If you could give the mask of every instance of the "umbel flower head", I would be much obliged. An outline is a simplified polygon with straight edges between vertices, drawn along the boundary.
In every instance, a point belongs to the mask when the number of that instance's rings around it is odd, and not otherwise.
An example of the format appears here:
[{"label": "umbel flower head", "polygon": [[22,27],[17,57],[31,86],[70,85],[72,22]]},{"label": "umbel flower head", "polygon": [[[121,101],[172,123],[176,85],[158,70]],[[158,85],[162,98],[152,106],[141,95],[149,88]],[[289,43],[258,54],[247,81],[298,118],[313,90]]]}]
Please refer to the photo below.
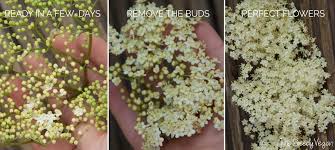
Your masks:
[{"label": "umbel flower head", "polygon": [[327,65],[319,50],[315,44],[314,39],[310,37],[302,21],[296,21],[294,18],[283,15],[279,15],[274,17],[251,17],[243,16],[241,12],[244,10],[287,10],[292,13],[295,8],[293,2],[291,5],[285,0],[247,0],[236,6],[234,13],[229,7],[226,19],[227,23],[226,30],[227,35],[226,39],[227,47],[232,58],[245,60],[240,67],[240,75],[237,80],[233,82],[232,87],[234,94],[232,100],[249,114],[249,119],[243,120],[244,129],[244,133],[257,141],[251,145],[253,149],[269,149],[273,150],[282,149],[299,149],[301,143],[311,140],[310,137],[316,133],[316,126],[321,133],[327,128],[328,123],[334,123],[335,119],[334,105],[335,97],[328,92],[323,86],[326,80],[330,75],[323,70]]},{"label": "umbel flower head", "polygon": [[[52,14],[44,17],[39,17],[34,13],[30,16],[23,17],[17,15],[9,14],[4,10],[15,10],[15,14],[25,11],[33,12],[40,11],[71,10],[92,10],[95,6],[94,2],[90,0],[82,1],[52,0],[53,1],[31,0],[20,1],[16,0],[7,0],[4,2],[0,2],[3,10],[0,14],[0,125],[0,145],[16,145],[31,142],[42,144],[53,143],[60,139],[66,140],[73,144],[78,144],[78,139],[74,138],[75,133],[75,128],[81,123],[90,123],[99,130],[106,130],[107,102],[106,89],[107,91],[106,81],[102,81],[94,80],[88,81],[87,74],[89,72],[106,76],[105,66],[93,66],[89,59],[92,51],[92,37],[100,35],[98,29],[95,24],[95,17],[82,17],[75,11],[73,17],[60,17],[56,14]],[[63,50],[57,49],[53,44],[60,41],[63,46]],[[73,45],[78,39],[82,40],[81,45]],[[66,116],[68,118],[72,115],[72,120],[68,121],[63,120]],[[78,54],[78,48],[84,50]],[[65,110],[69,113],[64,114]]]},{"label": "umbel flower head", "polygon": [[176,138],[194,135],[201,132],[201,130],[210,120],[214,120],[215,126],[218,130],[223,129],[223,104],[224,98],[223,83],[224,73],[217,66],[218,60],[210,58],[205,54],[205,45],[197,39],[194,26],[198,23],[199,18],[171,17],[167,14],[168,10],[173,11],[172,5],[165,7],[157,7],[154,3],[138,2],[130,10],[142,11],[149,10],[163,10],[163,16],[141,16],[129,18],[126,25],[122,27],[120,35],[114,28],[110,29],[111,48],[112,58],[116,56],[125,56],[124,61],[115,62],[110,68],[110,74],[111,80],[115,85],[122,86],[127,85],[128,88],[122,88],[123,98],[131,109],[137,113],[137,123],[135,127],[139,134],[143,136],[144,142],[143,149],[147,150],[158,149],[163,143],[164,139]]}]

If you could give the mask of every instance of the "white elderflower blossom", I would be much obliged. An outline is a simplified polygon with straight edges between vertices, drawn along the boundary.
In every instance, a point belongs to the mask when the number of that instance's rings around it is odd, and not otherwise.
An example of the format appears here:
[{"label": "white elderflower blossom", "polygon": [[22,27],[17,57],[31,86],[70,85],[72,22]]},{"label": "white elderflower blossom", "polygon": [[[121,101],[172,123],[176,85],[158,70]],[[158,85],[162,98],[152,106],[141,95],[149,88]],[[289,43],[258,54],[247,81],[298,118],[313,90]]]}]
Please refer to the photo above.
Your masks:
[{"label": "white elderflower blossom", "polygon": [[59,92],[59,96],[62,97],[66,95],[67,93],[64,89],[60,89]]},{"label": "white elderflower blossom", "polygon": [[226,43],[231,57],[235,59],[242,59],[245,61],[240,68],[240,77],[232,83],[232,89],[234,93],[232,100],[245,111],[249,114],[248,120],[243,120],[244,132],[253,139],[257,139],[256,143],[252,143],[252,148],[261,150],[266,149],[274,150],[281,149],[299,149],[298,143],[293,143],[289,146],[279,143],[292,142],[300,142],[309,140],[312,135],[316,133],[315,126],[322,132],[326,129],[328,124],[335,122],[335,114],[334,109],[335,97],[322,87],[329,75],[324,70],[326,63],[314,41],[308,34],[303,22],[297,21],[294,18],[281,16],[271,17],[252,17],[242,16],[242,10],[295,10],[294,5],[287,5],[287,1],[283,0],[272,1],[256,0],[246,0],[237,6],[234,12],[228,8],[227,19],[227,31]]},{"label": "white elderflower blossom", "polygon": [[45,126],[45,128],[50,128],[53,124],[55,120],[58,120],[58,118],[60,115],[61,114],[56,114],[49,112],[48,113],[40,114],[34,117],[34,120],[36,120],[36,122],[42,126]]},{"label": "white elderflower blossom", "polygon": [[78,117],[82,116],[86,111],[84,108],[76,107],[75,107],[73,111],[74,115]]},{"label": "white elderflower blossom", "polygon": [[112,40],[111,53],[112,53],[116,55],[117,55],[121,54],[124,50],[124,48],[121,44],[122,40],[123,39],[118,36],[120,36],[118,32],[113,28],[110,27],[109,30],[109,35],[111,42]]},{"label": "white elderflower blossom", "polygon": [[[224,102],[224,93],[223,88],[224,74],[217,64],[221,62],[207,56],[205,50],[205,45],[197,37],[195,33],[195,27],[201,18],[175,17],[169,17],[167,11],[163,11],[162,17],[150,17],[142,16],[129,18],[126,25],[122,27],[121,32],[117,33],[114,28],[111,37],[111,54],[115,56],[125,56],[124,61],[118,61],[110,67],[110,79],[114,85],[126,84],[130,85],[129,96],[123,96],[129,107],[138,114],[137,123],[135,128],[144,139],[143,150],[149,150],[160,149],[163,143],[164,139],[177,138],[188,136],[192,136],[201,132],[201,129],[207,125],[209,121],[213,120],[215,129],[223,130]],[[130,10],[138,10],[142,11],[149,10],[166,10],[173,11],[171,4],[167,7],[158,7],[153,3],[149,3],[137,2]],[[121,93],[124,94],[126,90],[122,88]]]},{"label": "white elderflower blossom", "polygon": [[52,89],[54,85],[51,83],[45,83],[47,84],[43,85],[42,89],[47,92],[51,90]]},{"label": "white elderflower blossom", "polygon": [[35,104],[33,103],[27,103],[26,106],[27,111],[28,110],[32,110],[35,106]]}]

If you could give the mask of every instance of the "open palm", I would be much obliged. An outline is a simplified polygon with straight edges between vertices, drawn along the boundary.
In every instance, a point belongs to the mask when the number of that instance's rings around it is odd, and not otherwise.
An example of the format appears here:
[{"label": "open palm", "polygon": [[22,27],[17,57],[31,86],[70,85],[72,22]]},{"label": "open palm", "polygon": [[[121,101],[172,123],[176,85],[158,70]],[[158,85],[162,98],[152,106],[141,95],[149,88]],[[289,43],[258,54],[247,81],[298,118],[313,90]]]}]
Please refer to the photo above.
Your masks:
[{"label": "open palm", "polygon": [[[76,133],[82,132],[82,135],[74,135],[78,140],[78,145],[73,145],[63,140],[59,140],[54,144],[43,145],[35,144],[31,144],[34,150],[71,150],[75,149],[82,150],[107,150],[107,133],[98,131],[92,125],[86,124],[81,124],[76,128]],[[82,34],[75,40],[69,44],[65,45],[65,41],[67,41],[66,36],[57,36],[53,44],[54,49],[60,52],[65,53],[70,56],[82,62],[83,57],[80,57],[80,53],[87,52],[87,49],[83,47],[85,41],[86,36]],[[92,54],[90,58],[90,67],[97,67],[101,65],[107,66],[107,46],[106,42],[102,38],[94,37],[92,41]],[[46,64],[44,65],[47,59],[42,56],[35,54],[31,54],[25,58],[24,69],[31,72],[38,71],[50,71]],[[73,114],[69,107],[61,107],[62,114],[61,119],[65,124],[70,124]],[[101,82],[107,79],[106,78],[92,71],[88,70],[86,75],[88,82],[101,81]],[[12,93],[11,96],[15,101],[17,105],[24,105],[23,94],[20,88],[19,91]],[[12,82],[18,87],[21,87],[22,80],[19,78],[15,78]],[[65,50],[69,48],[75,50],[70,52]],[[51,104],[53,103],[52,99],[47,101]]]},{"label": "open palm", "polygon": [[[165,142],[162,149],[167,150],[224,150],[224,135],[223,131],[219,131],[214,128],[212,123],[210,122],[201,132],[200,134],[190,137],[186,137],[170,140]],[[110,108],[114,116],[127,139],[135,150],[140,150],[143,142],[143,140],[139,134],[135,131],[134,127],[136,123],[136,114],[128,108],[126,102],[121,99],[120,87],[116,87],[111,84],[110,89]],[[213,28],[207,23],[201,21],[196,28],[196,32],[198,39],[204,42],[206,46],[206,52],[210,57],[214,57],[218,59],[222,62],[219,66],[223,70],[224,49],[222,40],[220,38]]]}]

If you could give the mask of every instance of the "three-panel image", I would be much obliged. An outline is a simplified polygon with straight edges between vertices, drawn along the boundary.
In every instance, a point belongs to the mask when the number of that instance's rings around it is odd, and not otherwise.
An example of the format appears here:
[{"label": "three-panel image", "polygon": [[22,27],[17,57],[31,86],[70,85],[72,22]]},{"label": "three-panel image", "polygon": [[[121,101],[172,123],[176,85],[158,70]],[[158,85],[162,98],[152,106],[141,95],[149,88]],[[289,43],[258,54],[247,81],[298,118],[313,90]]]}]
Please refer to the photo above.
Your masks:
[{"label": "three-panel image", "polygon": [[335,36],[335,3],[331,0],[0,0],[0,150],[298,150],[302,149],[323,150],[335,150]]}]

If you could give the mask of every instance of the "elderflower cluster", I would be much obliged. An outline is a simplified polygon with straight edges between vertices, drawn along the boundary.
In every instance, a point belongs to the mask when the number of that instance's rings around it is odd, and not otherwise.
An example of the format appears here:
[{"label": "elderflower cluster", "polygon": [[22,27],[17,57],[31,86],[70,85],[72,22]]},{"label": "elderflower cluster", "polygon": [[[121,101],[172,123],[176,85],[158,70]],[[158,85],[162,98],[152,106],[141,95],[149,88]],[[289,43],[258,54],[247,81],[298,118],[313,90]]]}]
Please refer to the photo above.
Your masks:
[{"label": "elderflower cluster", "polygon": [[[209,121],[213,119],[217,129],[223,129],[223,113],[224,92],[223,87],[224,75],[223,71],[216,68],[219,61],[208,57],[205,52],[205,45],[197,39],[194,26],[198,23],[199,18],[174,17],[170,17],[165,13],[163,17],[138,16],[129,18],[126,25],[122,27],[120,35],[115,29],[110,29],[111,49],[112,59],[116,56],[122,57],[110,67],[110,73],[111,81],[117,86],[128,85],[129,88],[122,88],[123,98],[131,109],[137,113],[137,123],[135,128],[144,140],[143,149],[147,150],[158,149],[163,143],[164,139],[176,138],[194,135],[201,132],[201,130]],[[130,9],[139,11],[150,10],[164,10],[173,10],[173,6],[162,7],[157,7],[154,3],[138,2]],[[123,55],[126,58],[121,62]]]},{"label": "elderflower cluster", "polygon": [[[92,50],[92,36],[99,36],[99,32],[95,22],[95,18],[82,18],[75,14],[73,18],[63,17],[15,17],[5,16],[4,12],[0,12],[0,128],[0,145],[16,145],[33,142],[41,144],[55,143],[57,140],[62,139],[74,144],[78,144],[78,139],[74,137],[76,135],[75,128],[81,123],[90,123],[95,126],[99,130],[106,130],[107,104],[107,81],[89,81],[87,75],[88,71],[106,77],[106,71],[105,66],[94,66],[89,60]],[[29,0],[22,1],[14,0],[7,0],[0,3],[3,10],[29,10],[61,9],[68,10],[72,9],[85,10],[90,10],[94,8],[94,1],[89,0],[81,1],[53,0],[55,1]],[[54,48],[55,36],[64,39],[63,45],[67,49],[63,51]],[[79,36],[88,35],[83,45],[73,45]],[[80,49],[82,52],[77,56],[75,49]],[[64,118],[73,118],[68,122]]]},{"label": "elderflower cluster", "polygon": [[226,16],[227,25],[226,28],[226,43],[231,57],[235,59],[244,59],[240,67],[240,75],[237,80],[232,83],[232,89],[234,93],[232,100],[245,111],[249,114],[249,118],[242,121],[245,134],[257,140],[252,145],[252,149],[267,149],[271,150],[284,149],[300,149],[298,143],[310,140],[311,136],[316,133],[315,128],[322,132],[326,130],[328,123],[335,123],[335,97],[322,87],[329,76],[324,70],[327,64],[321,53],[315,44],[314,39],[310,37],[302,21],[297,21],[293,18],[285,16],[269,17],[252,17],[242,16],[242,10],[287,10],[291,11],[295,10],[294,4],[287,3],[286,0],[247,0],[237,5],[233,12],[229,7]]}]

